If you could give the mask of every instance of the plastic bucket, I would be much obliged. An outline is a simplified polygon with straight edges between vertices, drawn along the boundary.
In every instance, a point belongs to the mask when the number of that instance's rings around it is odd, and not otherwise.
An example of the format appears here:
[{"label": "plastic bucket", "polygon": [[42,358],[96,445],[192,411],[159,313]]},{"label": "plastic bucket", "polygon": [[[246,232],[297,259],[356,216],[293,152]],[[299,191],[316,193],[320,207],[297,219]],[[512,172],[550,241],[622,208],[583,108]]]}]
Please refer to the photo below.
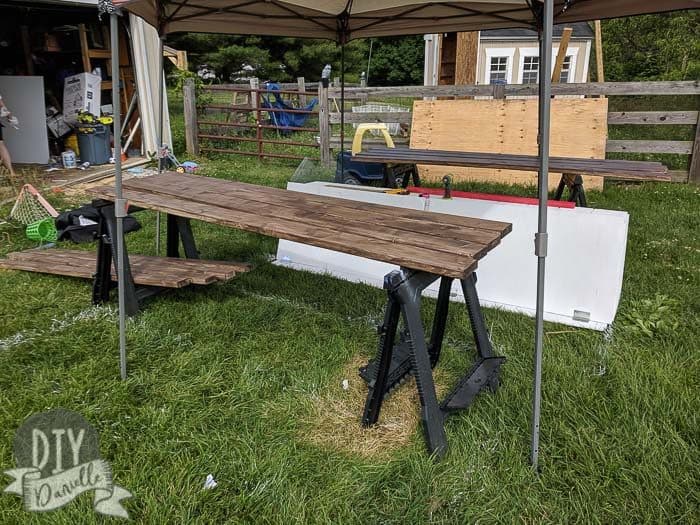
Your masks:
[{"label": "plastic bucket", "polygon": [[53,218],[48,218],[40,221],[37,221],[28,225],[26,229],[26,235],[30,240],[41,241],[55,241],[57,238],[57,232]]},{"label": "plastic bucket", "polygon": [[111,136],[109,128],[101,124],[95,124],[88,126],[79,128],[78,139],[81,162],[88,162],[92,165],[97,165],[106,164],[109,162],[111,146]]}]

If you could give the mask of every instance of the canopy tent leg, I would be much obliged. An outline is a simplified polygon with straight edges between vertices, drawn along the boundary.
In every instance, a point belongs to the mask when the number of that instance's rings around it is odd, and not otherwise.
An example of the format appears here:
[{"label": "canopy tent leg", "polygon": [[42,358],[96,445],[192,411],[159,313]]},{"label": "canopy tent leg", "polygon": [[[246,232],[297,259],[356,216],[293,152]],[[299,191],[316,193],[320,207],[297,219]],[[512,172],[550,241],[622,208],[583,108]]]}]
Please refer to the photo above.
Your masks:
[{"label": "canopy tent leg", "polygon": [[341,169],[340,168],[341,177],[344,173],[344,140],[345,136],[344,133],[345,117],[344,117],[345,101],[345,43],[341,43],[341,80],[340,125],[340,149]]},{"label": "canopy tent leg", "polygon": [[[116,227],[117,267],[119,322],[120,374],[122,380],[127,380],[126,327],[124,264],[125,264],[123,219],[126,214],[126,205],[122,192],[122,184],[121,141],[115,132],[114,143],[115,177],[115,205]],[[121,130],[119,68],[118,13],[112,12],[110,16],[110,27],[112,79],[113,130]]]},{"label": "canopy tent leg", "polygon": [[[164,59],[163,55],[164,47],[164,36],[159,35],[159,43],[158,62],[159,66],[158,75],[158,105],[159,109],[158,116],[157,145],[157,157],[159,157],[163,141],[164,131],[164,112],[163,108],[164,94]],[[156,211],[156,238],[155,242],[156,246],[156,256],[160,256],[160,248],[161,242],[160,238],[161,228],[161,213]],[[158,174],[161,174],[163,161],[158,158]]]},{"label": "canopy tent leg", "polygon": [[547,253],[547,216],[550,124],[551,90],[552,37],[553,27],[553,0],[544,0],[541,12],[541,24],[539,34],[540,77],[539,85],[538,142],[540,164],[538,178],[539,207],[538,212],[538,230],[535,237],[535,254],[537,258],[537,289],[536,304],[534,370],[531,444],[531,464],[536,471],[538,466],[540,422],[543,333],[544,296],[545,276],[545,261]]}]

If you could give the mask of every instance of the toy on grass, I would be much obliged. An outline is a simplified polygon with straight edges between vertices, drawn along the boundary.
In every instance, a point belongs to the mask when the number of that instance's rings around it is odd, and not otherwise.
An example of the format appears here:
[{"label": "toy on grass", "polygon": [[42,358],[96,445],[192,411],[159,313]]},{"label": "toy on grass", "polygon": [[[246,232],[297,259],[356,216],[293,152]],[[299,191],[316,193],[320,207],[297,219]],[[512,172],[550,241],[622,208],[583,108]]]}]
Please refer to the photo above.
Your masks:
[{"label": "toy on grass", "polygon": [[184,173],[195,174],[199,167],[198,164],[192,161],[185,161],[180,164],[176,171],[179,173]]},{"label": "toy on grass", "polygon": [[30,240],[41,241],[39,242],[47,241],[51,242],[57,240],[57,231],[53,218],[46,218],[29,224],[26,229],[26,235]]},{"label": "toy on grass", "polygon": [[58,213],[31,184],[24,184],[10,213],[10,218],[19,222],[27,226],[38,221],[45,219],[58,217]]}]

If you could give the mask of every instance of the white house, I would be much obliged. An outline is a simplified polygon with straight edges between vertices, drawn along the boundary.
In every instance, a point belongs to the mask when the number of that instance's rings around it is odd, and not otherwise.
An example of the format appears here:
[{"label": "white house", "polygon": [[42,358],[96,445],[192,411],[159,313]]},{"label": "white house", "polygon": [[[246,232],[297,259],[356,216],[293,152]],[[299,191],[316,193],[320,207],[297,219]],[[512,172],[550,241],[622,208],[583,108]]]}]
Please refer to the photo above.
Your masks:
[{"label": "white house", "polygon": [[[465,78],[474,79],[476,84],[514,83],[537,83],[539,78],[538,40],[536,32],[525,29],[502,29],[480,31],[474,45],[453,49],[460,45],[455,33],[442,35],[436,34],[425,35],[425,56],[424,85],[455,84],[455,78]],[[573,29],[561,73],[560,82],[582,83],[588,80],[589,62],[594,32],[586,22],[555,26],[553,40],[553,53],[556,58],[563,29],[568,26]],[[459,69],[467,68],[471,71],[463,71]]]}]

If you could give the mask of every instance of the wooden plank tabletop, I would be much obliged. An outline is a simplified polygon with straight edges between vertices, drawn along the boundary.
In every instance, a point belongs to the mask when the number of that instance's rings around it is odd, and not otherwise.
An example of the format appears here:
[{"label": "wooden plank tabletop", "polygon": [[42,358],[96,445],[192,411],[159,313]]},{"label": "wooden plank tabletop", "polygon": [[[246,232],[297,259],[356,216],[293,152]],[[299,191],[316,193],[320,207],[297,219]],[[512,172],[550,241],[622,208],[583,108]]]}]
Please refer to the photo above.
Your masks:
[{"label": "wooden plank tabletop", "polygon": [[[476,268],[476,261],[499,243],[501,238],[512,230],[509,223],[408,209],[290,191],[187,174],[167,173],[160,175],[126,181],[123,186],[124,197],[132,205],[325,248],[432,273],[457,278],[464,278]],[[88,191],[96,197],[113,200],[115,194],[112,186],[101,186]]]},{"label": "wooden plank tabletop", "polygon": [[[522,171],[538,171],[539,161],[537,156],[530,155],[450,151],[442,150],[383,148],[370,148],[352,157],[353,161],[434,165],[507,169]],[[666,167],[659,162],[633,161],[610,159],[595,159],[560,157],[550,157],[549,166],[551,171],[572,174],[600,176],[608,176],[628,180],[649,180],[670,181],[671,177]]]}]

